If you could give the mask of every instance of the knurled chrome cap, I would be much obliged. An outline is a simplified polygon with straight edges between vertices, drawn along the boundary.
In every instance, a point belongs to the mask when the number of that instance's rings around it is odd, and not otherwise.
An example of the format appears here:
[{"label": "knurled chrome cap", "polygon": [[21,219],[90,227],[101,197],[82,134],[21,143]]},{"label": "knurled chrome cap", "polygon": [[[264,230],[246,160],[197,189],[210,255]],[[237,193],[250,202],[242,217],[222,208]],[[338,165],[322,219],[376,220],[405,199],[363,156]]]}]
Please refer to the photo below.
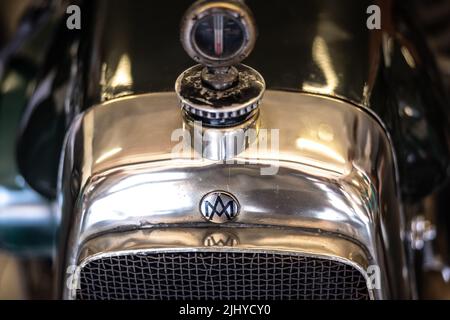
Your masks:
[{"label": "knurled chrome cap", "polygon": [[187,70],[180,75],[176,82],[175,90],[180,100],[181,108],[189,118],[195,121],[201,121],[204,125],[215,127],[233,126],[243,122],[257,114],[259,105],[265,90],[265,83],[263,77],[255,70],[247,66],[241,64],[234,67],[238,70],[238,77],[236,85],[224,90],[216,90],[204,84],[202,77],[202,72],[205,67],[201,65],[197,65]]}]

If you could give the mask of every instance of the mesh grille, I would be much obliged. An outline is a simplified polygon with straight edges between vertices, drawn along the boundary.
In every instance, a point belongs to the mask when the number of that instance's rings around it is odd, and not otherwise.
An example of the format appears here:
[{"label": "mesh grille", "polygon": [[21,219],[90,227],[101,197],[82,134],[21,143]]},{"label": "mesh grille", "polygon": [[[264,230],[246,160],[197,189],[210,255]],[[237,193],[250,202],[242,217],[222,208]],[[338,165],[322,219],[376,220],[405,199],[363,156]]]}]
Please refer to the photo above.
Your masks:
[{"label": "mesh grille", "polygon": [[77,294],[77,299],[120,299],[171,300],[177,299],[190,300],[239,300],[243,299],[268,300],[338,299],[358,300],[369,298],[365,280],[359,271],[348,265],[335,261],[292,255],[260,253],[205,252],[172,252],[168,253],[159,253],[124,255],[103,258],[89,262],[80,272],[80,288]]}]

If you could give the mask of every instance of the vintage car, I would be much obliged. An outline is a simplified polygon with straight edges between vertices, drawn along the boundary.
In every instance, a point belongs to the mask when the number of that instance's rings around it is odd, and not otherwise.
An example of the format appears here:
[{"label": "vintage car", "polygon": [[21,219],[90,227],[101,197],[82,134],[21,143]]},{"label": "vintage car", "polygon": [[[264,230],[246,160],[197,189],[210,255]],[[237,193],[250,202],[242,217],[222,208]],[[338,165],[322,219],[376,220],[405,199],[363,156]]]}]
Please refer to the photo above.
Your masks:
[{"label": "vintage car", "polygon": [[137,300],[357,300],[450,298],[449,238],[448,140],[449,106],[443,75],[450,74],[450,64],[436,63],[432,35],[447,27],[439,19],[439,11],[450,13],[450,3],[436,1],[429,16],[416,2],[349,0],[268,1],[254,0],[146,1],[104,0],[82,1],[5,1],[0,8],[0,299]]}]

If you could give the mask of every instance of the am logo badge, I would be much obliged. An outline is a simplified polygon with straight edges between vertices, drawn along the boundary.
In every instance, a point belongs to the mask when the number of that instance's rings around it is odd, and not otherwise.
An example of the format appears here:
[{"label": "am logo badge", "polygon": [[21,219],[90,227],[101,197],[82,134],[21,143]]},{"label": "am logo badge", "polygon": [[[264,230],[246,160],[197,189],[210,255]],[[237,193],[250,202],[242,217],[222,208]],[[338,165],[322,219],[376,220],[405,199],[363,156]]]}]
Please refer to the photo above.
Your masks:
[{"label": "am logo badge", "polygon": [[238,216],[240,210],[240,206],[238,200],[231,194],[227,192],[223,191],[213,191],[204,196],[200,202],[200,211],[204,218],[209,221],[215,223],[225,223],[230,221],[234,219]]}]

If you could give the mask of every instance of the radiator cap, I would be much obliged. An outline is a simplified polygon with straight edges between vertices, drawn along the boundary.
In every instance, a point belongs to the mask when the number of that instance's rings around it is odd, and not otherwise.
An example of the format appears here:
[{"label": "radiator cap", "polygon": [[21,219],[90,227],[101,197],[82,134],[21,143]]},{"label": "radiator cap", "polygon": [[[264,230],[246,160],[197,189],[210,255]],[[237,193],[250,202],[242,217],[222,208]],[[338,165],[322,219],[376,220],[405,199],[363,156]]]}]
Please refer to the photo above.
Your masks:
[{"label": "radiator cap", "polygon": [[249,9],[242,1],[227,1],[198,1],[189,8],[182,21],[181,34],[182,45],[188,54],[199,64],[183,72],[176,81],[175,89],[185,116],[190,120],[201,121],[204,125],[214,127],[227,127],[237,125],[258,114],[258,108],[265,89],[265,83],[263,78],[256,70],[239,63],[249,55],[253,48],[256,40],[256,29],[252,15]]}]

